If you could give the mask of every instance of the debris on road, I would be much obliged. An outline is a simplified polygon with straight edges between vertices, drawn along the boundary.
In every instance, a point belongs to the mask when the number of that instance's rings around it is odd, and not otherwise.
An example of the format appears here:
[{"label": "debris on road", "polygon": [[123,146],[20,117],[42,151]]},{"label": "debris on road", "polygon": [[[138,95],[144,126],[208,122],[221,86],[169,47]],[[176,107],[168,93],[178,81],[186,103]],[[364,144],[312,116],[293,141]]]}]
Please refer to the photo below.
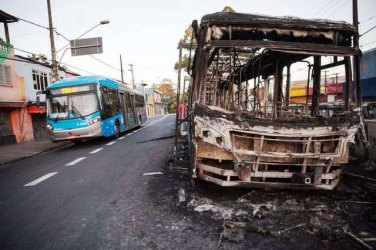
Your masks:
[{"label": "debris on road", "polygon": [[[302,242],[303,249],[309,246],[321,246],[318,248],[351,248],[356,244],[359,248],[363,243],[355,241],[347,234],[350,230],[354,236],[374,248],[374,242],[365,240],[373,237],[376,233],[375,229],[376,221],[374,201],[376,186],[369,183],[361,182],[353,179],[349,182],[343,183],[331,193],[304,191],[279,191],[253,190],[248,192],[243,189],[234,189],[229,191],[210,185],[201,186],[192,193],[187,195],[190,200],[187,204],[187,208],[192,210],[204,218],[208,218],[217,222],[221,227],[217,246],[226,249],[238,246],[269,246],[270,242],[279,242],[275,247],[284,244],[293,248],[298,246],[296,242]],[[269,243],[257,243],[260,237]]]},{"label": "debris on road", "polygon": [[179,189],[178,193],[178,197],[179,203],[184,202],[185,202],[186,198],[185,197],[185,189],[181,189],[183,188]]},{"label": "debris on road", "polygon": [[162,175],[165,173],[161,172],[150,172],[146,173],[143,173],[143,176],[149,176],[158,175]]},{"label": "debris on road", "polygon": [[372,247],[356,236],[350,232],[347,232],[347,236],[348,235],[360,244],[365,248],[368,249],[373,249],[373,247]]}]

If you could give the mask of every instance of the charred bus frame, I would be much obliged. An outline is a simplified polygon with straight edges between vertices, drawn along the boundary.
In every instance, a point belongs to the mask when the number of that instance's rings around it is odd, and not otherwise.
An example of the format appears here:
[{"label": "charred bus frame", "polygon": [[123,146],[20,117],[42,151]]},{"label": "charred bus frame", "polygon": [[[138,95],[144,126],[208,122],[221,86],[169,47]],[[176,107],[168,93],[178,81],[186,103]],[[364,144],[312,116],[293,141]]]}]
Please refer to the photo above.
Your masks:
[{"label": "charred bus frame", "polygon": [[[197,43],[192,69],[192,82],[189,87],[190,96],[188,108],[190,116],[189,140],[191,157],[190,174],[193,179],[198,178],[224,186],[238,186],[292,188],[332,189],[338,184],[342,171],[341,165],[348,162],[349,143],[353,141],[361,123],[359,113],[356,107],[360,107],[362,101],[355,97],[359,91],[359,67],[353,67],[353,62],[358,63],[360,53],[354,42],[358,37],[356,29],[352,24],[323,20],[309,20],[285,17],[274,17],[246,14],[221,12],[204,16],[199,26],[195,20],[192,24],[193,33]],[[321,70],[343,66],[347,80],[344,86],[344,100],[340,108],[325,116],[319,99]],[[307,63],[308,77],[305,103],[294,103],[289,101],[289,93],[291,77],[290,66],[299,62]],[[313,78],[313,95],[309,97],[310,82]],[[332,58],[331,62],[323,63],[322,57]],[[286,76],[286,85],[284,86],[284,72]]]}]

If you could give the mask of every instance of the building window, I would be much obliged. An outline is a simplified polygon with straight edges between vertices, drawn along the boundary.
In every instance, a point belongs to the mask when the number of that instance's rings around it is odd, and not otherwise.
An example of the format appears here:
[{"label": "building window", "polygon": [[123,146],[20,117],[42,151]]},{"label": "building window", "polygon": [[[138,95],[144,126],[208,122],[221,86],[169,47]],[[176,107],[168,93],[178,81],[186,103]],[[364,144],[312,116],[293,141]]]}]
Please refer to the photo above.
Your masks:
[{"label": "building window", "polygon": [[8,65],[1,64],[0,67],[0,85],[12,86],[11,71],[11,67]]},{"label": "building window", "polygon": [[33,78],[34,89],[37,90],[45,91],[48,85],[47,76],[48,75],[44,72],[43,72],[36,70],[32,70]]}]

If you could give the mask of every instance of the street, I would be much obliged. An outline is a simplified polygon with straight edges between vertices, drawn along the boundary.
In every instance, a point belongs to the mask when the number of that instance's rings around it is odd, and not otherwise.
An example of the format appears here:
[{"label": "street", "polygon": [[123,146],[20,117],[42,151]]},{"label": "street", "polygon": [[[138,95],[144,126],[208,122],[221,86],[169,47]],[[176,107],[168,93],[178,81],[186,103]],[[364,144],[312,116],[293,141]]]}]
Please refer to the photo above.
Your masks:
[{"label": "street", "polygon": [[[152,118],[140,128],[127,132],[117,139],[96,139],[77,146],[70,144],[61,148],[6,165],[0,169],[0,249],[219,249],[245,249],[249,248],[268,249],[306,249],[315,247],[325,249],[359,248],[355,241],[345,234],[349,233],[373,240],[375,185],[345,178],[336,190],[329,192],[223,188],[207,183],[199,182],[195,190],[191,189],[186,169],[173,168],[173,138],[175,115],[166,115]],[[179,203],[178,194],[180,189],[185,189],[185,201]]]},{"label": "street", "polygon": [[[176,207],[177,200],[166,202],[169,197],[164,197],[168,177],[164,175],[143,176],[143,173],[160,171],[165,172],[173,151],[173,139],[149,141],[150,139],[173,135],[174,116],[169,115],[150,119],[143,127],[124,134],[117,140],[105,140],[101,139],[90,141],[78,146],[71,146],[43,154],[14,163],[0,169],[0,249],[101,249],[174,247],[173,243],[182,240],[173,233],[185,219],[181,215],[174,215],[169,207]],[[38,183],[41,177],[47,178],[49,174],[50,177]]]}]

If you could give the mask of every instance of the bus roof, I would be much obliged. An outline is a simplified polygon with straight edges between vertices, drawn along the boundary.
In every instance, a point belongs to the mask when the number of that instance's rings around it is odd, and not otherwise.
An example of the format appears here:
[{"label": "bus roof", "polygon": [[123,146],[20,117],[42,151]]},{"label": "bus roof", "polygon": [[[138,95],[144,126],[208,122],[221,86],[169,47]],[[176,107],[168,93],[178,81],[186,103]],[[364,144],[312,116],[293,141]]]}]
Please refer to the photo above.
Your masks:
[{"label": "bus roof", "polygon": [[343,21],[336,21],[325,19],[305,19],[294,17],[276,17],[270,16],[241,13],[221,12],[216,12],[218,13],[208,14],[203,17],[201,21],[201,25],[223,25],[246,26],[269,28],[303,29],[318,30],[330,30],[347,31],[352,33],[356,32],[355,26],[351,24],[347,23]]},{"label": "bus roof", "polygon": [[116,85],[118,83],[117,82],[109,78],[102,76],[96,75],[93,75],[89,76],[82,76],[70,78],[68,78],[57,81],[49,86],[48,85],[48,89],[52,89],[70,86],[82,85],[87,84],[93,84],[98,83],[102,80],[109,81]]},{"label": "bus roof", "polygon": [[104,86],[109,87],[115,89],[119,89],[124,90],[130,93],[141,95],[145,95],[142,92],[134,90],[129,87],[119,83],[119,82],[111,78],[99,75],[92,75],[88,76],[82,76],[70,78],[62,79],[48,86],[47,90],[49,89],[53,89],[66,87],[82,85],[90,84],[94,84],[98,83]]}]

